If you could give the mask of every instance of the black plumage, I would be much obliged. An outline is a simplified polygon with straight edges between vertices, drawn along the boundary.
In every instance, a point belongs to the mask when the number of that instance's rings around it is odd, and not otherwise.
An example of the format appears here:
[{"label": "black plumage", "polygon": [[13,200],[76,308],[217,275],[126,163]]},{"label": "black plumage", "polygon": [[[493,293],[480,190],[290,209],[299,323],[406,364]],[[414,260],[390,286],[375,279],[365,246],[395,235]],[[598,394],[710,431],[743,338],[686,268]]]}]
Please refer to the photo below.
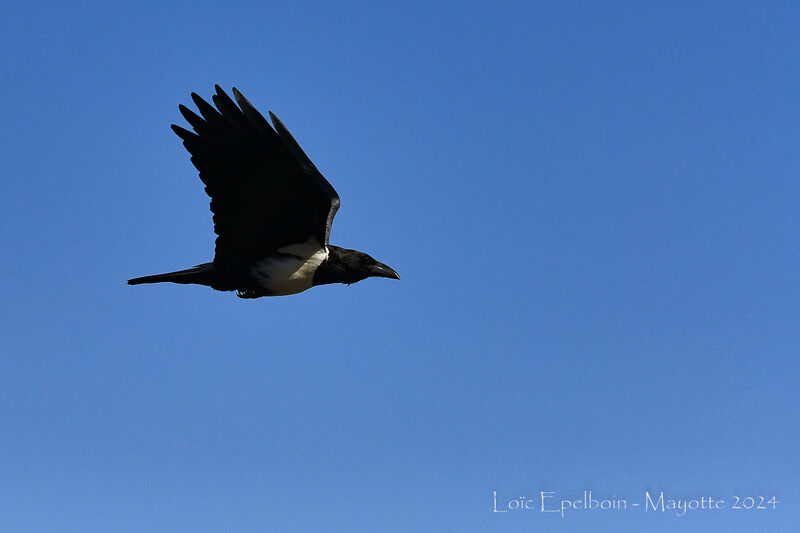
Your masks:
[{"label": "black plumage", "polygon": [[172,124],[172,129],[182,139],[210,199],[217,244],[213,261],[185,270],[131,279],[128,284],[167,282],[206,285],[221,291],[236,291],[240,297],[249,298],[296,293],[316,285],[331,283],[353,283],[367,277],[400,278],[395,271],[361,252],[329,245],[331,226],[340,204],[339,195],[318,170],[279,119],[271,113],[272,126],[237,89],[232,89],[236,103],[218,86],[211,105],[195,94],[191,95],[200,115],[180,104],[179,110],[194,132]]}]

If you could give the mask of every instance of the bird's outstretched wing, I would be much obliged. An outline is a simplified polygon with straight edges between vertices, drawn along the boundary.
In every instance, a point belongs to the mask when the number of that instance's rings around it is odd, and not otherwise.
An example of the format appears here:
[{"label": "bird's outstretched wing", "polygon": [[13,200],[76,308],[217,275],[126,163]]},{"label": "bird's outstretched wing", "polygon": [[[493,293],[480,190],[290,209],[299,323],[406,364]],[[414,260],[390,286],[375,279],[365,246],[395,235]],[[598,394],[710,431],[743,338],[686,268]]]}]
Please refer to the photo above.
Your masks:
[{"label": "bird's outstretched wing", "polygon": [[176,125],[171,125],[187,149],[211,200],[216,241],[215,264],[222,264],[257,261],[286,246],[315,240],[322,244],[328,243],[333,218],[340,205],[339,196],[306,155],[282,123],[270,112],[274,127],[234,88],[233,93],[238,105],[217,85],[212,99],[216,109],[193,92],[191,96],[200,111],[200,117],[184,106],[178,106],[194,133]]}]

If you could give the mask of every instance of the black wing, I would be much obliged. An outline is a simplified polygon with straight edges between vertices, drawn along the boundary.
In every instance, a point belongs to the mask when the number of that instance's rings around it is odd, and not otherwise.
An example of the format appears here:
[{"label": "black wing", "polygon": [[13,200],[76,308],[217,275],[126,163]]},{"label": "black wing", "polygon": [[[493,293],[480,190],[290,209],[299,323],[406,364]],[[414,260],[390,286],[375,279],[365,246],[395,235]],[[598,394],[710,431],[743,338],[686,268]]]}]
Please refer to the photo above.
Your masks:
[{"label": "black wing", "polygon": [[183,141],[211,199],[216,243],[215,263],[255,262],[283,247],[315,239],[321,244],[328,244],[333,218],[340,205],[339,195],[316,168],[281,122],[270,113],[275,129],[234,87],[233,91],[238,107],[217,84],[213,100],[217,110],[193,92],[192,97],[200,112],[199,116],[184,106],[179,106],[181,113],[193,128],[194,133],[175,125],[171,127]]}]

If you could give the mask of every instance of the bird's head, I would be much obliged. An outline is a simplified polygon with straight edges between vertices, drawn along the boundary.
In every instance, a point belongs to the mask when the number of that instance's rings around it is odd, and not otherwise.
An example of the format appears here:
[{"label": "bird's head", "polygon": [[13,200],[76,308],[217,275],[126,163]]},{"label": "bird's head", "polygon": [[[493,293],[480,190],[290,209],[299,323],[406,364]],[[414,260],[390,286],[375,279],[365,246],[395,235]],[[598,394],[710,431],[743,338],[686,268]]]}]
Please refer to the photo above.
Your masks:
[{"label": "bird's head", "polygon": [[349,285],[370,277],[382,277],[400,280],[399,274],[390,267],[377,261],[369,255],[360,251],[341,248],[329,245],[329,257],[322,267],[323,272],[319,272],[321,283],[344,283]]}]

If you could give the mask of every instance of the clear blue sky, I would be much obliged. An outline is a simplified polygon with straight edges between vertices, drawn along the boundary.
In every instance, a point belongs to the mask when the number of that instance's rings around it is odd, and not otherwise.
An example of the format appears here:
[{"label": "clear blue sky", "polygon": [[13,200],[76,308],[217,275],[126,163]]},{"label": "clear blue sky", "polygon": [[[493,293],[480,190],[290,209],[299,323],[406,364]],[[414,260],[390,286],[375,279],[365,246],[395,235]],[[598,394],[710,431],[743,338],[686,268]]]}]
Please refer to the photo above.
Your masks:
[{"label": "clear blue sky", "polygon": [[[255,2],[10,2],[0,8],[2,123],[0,130],[2,275],[0,386],[0,530],[11,532],[616,532],[794,532],[800,519],[800,336],[800,8],[796,2],[374,2],[353,3]],[[213,258],[213,235],[207,198],[179,140],[169,129],[192,90],[208,98],[215,84],[238,87],[258,108],[278,114],[343,198],[331,242],[366,251],[397,269],[404,279],[320,287],[296,296],[246,301],[201,287],[168,285],[127,287],[126,278],[188,267]],[[557,499],[582,497],[584,490],[637,503],[647,491],[670,498],[725,498],[727,509],[677,515],[648,510],[492,513],[493,502],[554,490]],[[775,510],[732,510],[736,497],[778,497]]]}]

